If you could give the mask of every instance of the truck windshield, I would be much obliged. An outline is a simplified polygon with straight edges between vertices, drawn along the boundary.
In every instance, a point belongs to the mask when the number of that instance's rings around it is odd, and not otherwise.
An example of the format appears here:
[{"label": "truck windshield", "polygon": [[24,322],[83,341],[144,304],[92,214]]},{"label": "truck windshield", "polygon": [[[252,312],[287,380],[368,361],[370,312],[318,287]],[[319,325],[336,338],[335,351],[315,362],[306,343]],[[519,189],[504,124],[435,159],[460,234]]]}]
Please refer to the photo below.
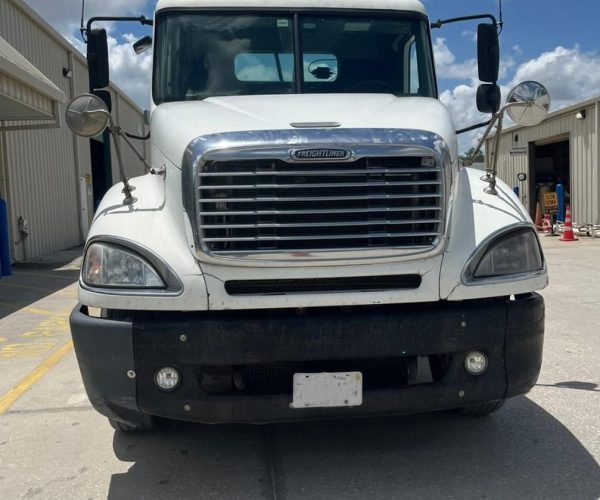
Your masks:
[{"label": "truck windshield", "polygon": [[435,97],[436,92],[426,18],[400,14],[396,17],[367,14],[256,14],[205,14],[185,12],[166,12],[157,16],[153,89],[154,103],[202,99],[214,96],[299,93],[380,93]]}]

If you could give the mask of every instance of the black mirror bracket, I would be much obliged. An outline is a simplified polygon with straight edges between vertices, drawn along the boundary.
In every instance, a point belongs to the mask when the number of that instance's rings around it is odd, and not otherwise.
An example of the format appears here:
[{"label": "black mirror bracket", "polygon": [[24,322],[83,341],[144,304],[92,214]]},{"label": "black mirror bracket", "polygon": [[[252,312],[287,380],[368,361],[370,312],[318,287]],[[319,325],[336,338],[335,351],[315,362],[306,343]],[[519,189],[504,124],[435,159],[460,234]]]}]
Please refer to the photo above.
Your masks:
[{"label": "black mirror bracket", "polygon": [[90,18],[87,23],[86,28],[82,30],[86,35],[88,67],[89,71],[89,91],[92,93],[108,86],[109,82],[108,48],[107,43],[107,33],[105,29],[92,29],[93,23],[98,22],[127,21],[132,22],[138,22],[143,25],[153,26],[153,20],[142,16],[135,17],[113,16],[99,16]]},{"label": "black mirror bracket", "polygon": [[93,17],[88,20],[85,31],[86,33],[90,31],[94,22],[102,22],[121,21],[125,21],[138,22],[143,25],[153,26],[153,19],[148,19],[144,16],[130,17],[132,16],[122,16],[118,17],[112,16],[96,16],[98,17]]},{"label": "black mirror bracket", "polygon": [[490,153],[492,166],[486,168],[486,174],[480,178],[489,185],[484,190],[485,194],[498,195],[496,188],[496,183],[498,156],[500,141],[503,128],[503,122],[504,114],[509,108],[518,107],[530,107],[534,106],[534,102],[512,102],[504,105],[498,112],[494,113],[483,135],[474,151],[473,156],[478,154],[489,135],[493,127],[496,126],[496,130],[494,138],[494,144]]},{"label": "black mirror bracket", "polygon": [[481,19],[490,19],[495,28],[499,25],[494,15],[488,14],[480,14],[478,15],[465,16],[454,18],[452,18],[430,23],[430,27],[433,29],[437,29],[442,27],[443,25],[458,22]]}]

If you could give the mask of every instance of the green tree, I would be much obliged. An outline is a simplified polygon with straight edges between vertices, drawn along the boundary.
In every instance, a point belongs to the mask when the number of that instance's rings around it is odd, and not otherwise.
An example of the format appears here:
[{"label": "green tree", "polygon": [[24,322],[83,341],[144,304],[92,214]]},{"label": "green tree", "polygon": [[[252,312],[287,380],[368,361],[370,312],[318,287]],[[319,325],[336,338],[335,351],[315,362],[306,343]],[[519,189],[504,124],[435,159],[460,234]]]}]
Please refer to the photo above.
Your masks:
[{"label": "green tree", "polygon": [[482,163],[486,160],[482,151],[479,151],[475,156],[475,148],[473,147],[460,156],[460,159],[463,164],[470,165],[474,163]]}]

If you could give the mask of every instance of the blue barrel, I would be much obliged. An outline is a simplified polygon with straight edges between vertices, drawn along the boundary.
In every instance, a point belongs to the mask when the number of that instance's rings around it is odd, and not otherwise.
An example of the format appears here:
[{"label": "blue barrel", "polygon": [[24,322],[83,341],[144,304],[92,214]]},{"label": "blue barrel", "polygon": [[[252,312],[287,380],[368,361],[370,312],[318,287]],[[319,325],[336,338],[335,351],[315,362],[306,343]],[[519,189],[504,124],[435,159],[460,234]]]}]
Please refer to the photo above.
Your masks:
[{"label": "blue barrel", "polygon": [[6,201],[0,198],[0,276],[8,276],[12,275],[11,268],[10,247],[9,242],[8,214]]},{"label": "blue barrel", "polygon": [[564,188],[562,184],[556,184],[556,191],[558,202],[558,209],[557,220],[563,222],[565,221],[565,207],[564,192]]}]

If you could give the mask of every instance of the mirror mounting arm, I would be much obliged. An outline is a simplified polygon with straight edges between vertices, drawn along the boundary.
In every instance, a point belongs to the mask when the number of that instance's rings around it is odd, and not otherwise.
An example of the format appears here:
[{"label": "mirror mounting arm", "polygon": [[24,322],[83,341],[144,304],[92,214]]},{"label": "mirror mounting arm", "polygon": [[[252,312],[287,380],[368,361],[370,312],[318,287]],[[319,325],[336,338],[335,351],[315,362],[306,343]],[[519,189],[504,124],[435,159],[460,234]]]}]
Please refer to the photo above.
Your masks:
[{"label": "mirror mounting arm", "polygon": [[[107,116],[110,124],[109,130],[112,136],[119,169],[120,178],[124,185],[122,192],[125,196],[123,201],[123,205],[133,205],[138,200],[132,196],[132,191],[134,191],[136,187],[129,183],[129,179],[125,175],[121,149],[119,140],[119,136],[125,137],[126,142],[133,146],[124,135],[119,127],[115,125],[111,114],[106,110],[100,109],[102,110],[88,111],[84,111],[83,114],[93,114],[100,113]],[[131,148],[139,155],[139,154],[135,148]],[[145,161],[143,162],[147,165]]]},{"label": "mirror mounting arm", "polygon": [[[151,166],[135,147],[129,138],[129,134],[125,133],[120,127],[116,126],[116,133],[123,138],[128,145],[134,153],[137,158],[143,163],[149,172],[152,168]],[[112,125],[111,127],[111,134],[112,132]]]},{"label": "mirror mounting arm", "polygon": [[486,168],[486,174],[481,179],[486,182],[488,182],[488,186],[483,190],[486,194],[497,195],[496,184],[498,153],[503,126],[503,122],[504,114],[508,109],[518,107],[531,107],[536,104],[532,101],[526,102],[511,102],[506,104],[496,113],[492,117],[487,128],[479,142],[474,152],[473,156],[477,155],[481,149],[493,127],[496,125],[496,132],[494,138],[494,145],[491,153],[492,159],[492,166]]},{"label": "mirror mounting arm", "polygon": [[447,19],[443,20],[439,20],[436,22],[432,22],[429,26],[433,29],[441,28],[443,25],[458,22],[480,19],[490,19],[493,25],[497,28],[498,24],[496,18],[490,14],[482,14],[478,15],[466,16],[460,17]]},{"label": "mirror mounting arm", "polygon": [[138,22],[143,25],[153,26],[153,19],[148,19],[144,16],[133,17],[129,16],[96,16],[98,17],[93,17],[88,20],[85,30],[87,34],[92,28],[93,22],[118,21],[127,21]]}]

